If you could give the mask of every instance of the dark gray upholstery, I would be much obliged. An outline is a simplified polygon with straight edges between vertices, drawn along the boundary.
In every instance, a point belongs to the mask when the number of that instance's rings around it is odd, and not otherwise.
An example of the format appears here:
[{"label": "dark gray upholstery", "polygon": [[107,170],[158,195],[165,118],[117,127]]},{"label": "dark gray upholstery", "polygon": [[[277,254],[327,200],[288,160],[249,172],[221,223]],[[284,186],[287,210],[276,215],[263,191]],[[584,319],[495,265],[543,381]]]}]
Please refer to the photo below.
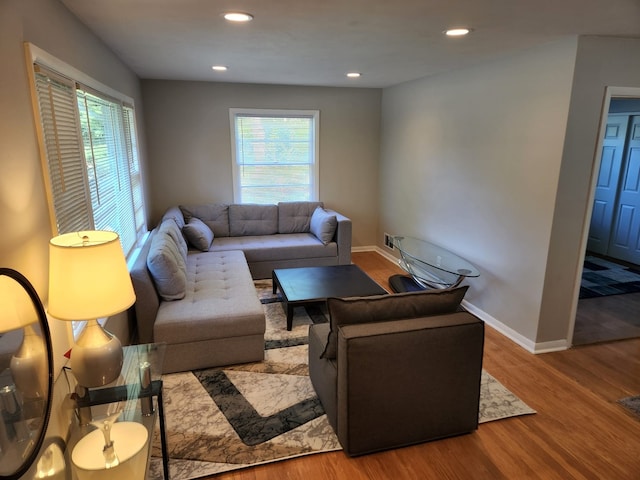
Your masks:
[{"label": "dark gray upholstery", "polygon": [[471,432],[477,429],[484,336],[484,323],[467,311],[426,317],[343,326],[338,329],[338,354],[335,360],[321,358],[328,331],[327,324],[311,325],[309,336],[309,373],[314,387],[345,452],[349,455],[359,455],[423,442]]}]

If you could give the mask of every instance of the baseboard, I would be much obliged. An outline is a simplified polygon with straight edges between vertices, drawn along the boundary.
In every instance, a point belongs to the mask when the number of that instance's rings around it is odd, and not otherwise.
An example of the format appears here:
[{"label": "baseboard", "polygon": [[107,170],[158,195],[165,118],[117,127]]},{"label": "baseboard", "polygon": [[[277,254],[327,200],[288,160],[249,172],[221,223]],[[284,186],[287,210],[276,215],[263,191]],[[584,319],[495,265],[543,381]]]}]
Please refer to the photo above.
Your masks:
[{"label": "baseboard", "polygon": [[532,354],[539,354],[565,350],[569,348],[569,343],[565,340],[561,340],[537,343],[529,339],[498,320],[489,314],[478,308],[466,300],[463,299],[462,306],[470,312],[482,320],[500,333]]},{"label": "baseboard", "polygon": [[[466,309],[515,343],[519,345],[532,354],[539,354],[557,351],[567,350],[570,346],[567,340],[559,340],[537,343],[527,338],[466,300],[463,300],[462,305]],[[352,248],[352,252],[357,252],[374,251],[393,263],[398,264],[398,258],[392,255],[387,249],[376,246],[366,246],[362,247],[356,247]]]},{"label": "baseboard", "polygon": [[361,252],[374,251],[378,251],[379,247],[372,245],[368,246],[364,246],[352,247],[351,251],[354,252]]},{"label": "baseboard", "polygon": [[368,246],[352,247],[352,253],[363,252],[368,252],[372,251],[377,253],[384,257],[393,263],[397,264],[398,260],[398,257],[395,257],[388,248],[383,248],[373,245]]}]

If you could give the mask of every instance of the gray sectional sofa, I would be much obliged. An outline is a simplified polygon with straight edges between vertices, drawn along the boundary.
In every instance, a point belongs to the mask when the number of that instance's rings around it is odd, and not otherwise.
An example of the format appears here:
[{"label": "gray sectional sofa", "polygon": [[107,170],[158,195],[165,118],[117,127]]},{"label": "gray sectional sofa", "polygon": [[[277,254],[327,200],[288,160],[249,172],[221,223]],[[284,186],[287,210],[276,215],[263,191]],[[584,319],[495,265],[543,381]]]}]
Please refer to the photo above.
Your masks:
[{"label": "gray sectional sofa", "polygon": [[136,296],[134,310],[140,343],[162,342],[167,344],[163,373],[167,373],[263,360],[265,317],[253,283],[253,279],[270,278],[273,269],[280,268],[349,264],[351,260],[351,220],[339,213],[325,209],[321,202],[284,202],[277,205],[210,204],[173,207],[166,211],[160,223],[149,235],[131,269],[131,276]]},{"label": "gray sectional sofa", "polygon": [[[335,211],[324,209],[323,202],[282,202],[275,205],[248,205],[234,204],[186,205],[170,209],[163,218],[174,217],[181,228],[186,224],[188,229],[194,219],[199,220],[211,229],[214,235],[213,243],[209,246],[208,251],[242,250],[245,254],[253,279],[271,278],[272,269],[311,266],[343,265],[351,263],[351,239],[352,235],[351,220]],[[319,217],[320,223],[311,225],[318,206],[325,213]],[[336,218],[332,229],[332,218]]]}]

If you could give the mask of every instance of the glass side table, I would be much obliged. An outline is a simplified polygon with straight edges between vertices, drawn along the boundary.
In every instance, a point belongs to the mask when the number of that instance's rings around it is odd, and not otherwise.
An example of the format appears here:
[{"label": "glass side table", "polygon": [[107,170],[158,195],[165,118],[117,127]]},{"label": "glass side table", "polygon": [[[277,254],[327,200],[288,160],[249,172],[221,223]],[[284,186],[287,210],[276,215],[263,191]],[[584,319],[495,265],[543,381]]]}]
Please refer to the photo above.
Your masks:
[{"label": "glass side table", "polygon": [[[453,288],[457,286],[467,277],[477,277],[481,274],[476,267],[463,258],[441,247],[426,241],[411,237],[399,236],[393,236],[393,246],[399,250],[401,256],[399,263],[402,268],[407,271],[419,289],[430,288]],[[395,281],[389,280],[392,287],[397,291],[408,291],[405,281],[392,277]]]},{"label": "glass side table", "polygon": [[[146,458],[146,469],[148,473],[151,452],[152,438],[156,420],[159,420],[164,479],[169,480],[168,457],[166,440],[161,375],[166,343],[127,346],[123,348],[123,365],[120,376],[113,382],[105,386],[86,389],[80,388],[70,396],[78,414],[76,424],[72,426],[68,451],[72,452],[77,442],[97,428],[92,423],[93,419],[107,417],[109,413],[123,411],[116,418],[121,421],[140,423],[147,429],[148,435]],[[74,465],[70,460],[67,465]]]}]

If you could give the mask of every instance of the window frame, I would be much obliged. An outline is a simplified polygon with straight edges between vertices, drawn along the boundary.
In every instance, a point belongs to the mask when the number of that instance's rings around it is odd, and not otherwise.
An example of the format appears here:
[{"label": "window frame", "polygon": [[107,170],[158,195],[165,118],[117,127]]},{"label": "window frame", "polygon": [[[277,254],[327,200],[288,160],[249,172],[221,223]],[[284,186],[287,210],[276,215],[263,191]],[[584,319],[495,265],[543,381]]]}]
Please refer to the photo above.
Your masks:
[{"label": "window frame", "polygon": [[[52,235],[66,232],[59,232],[56,211],[53,201],[54,195],[49,169],[49,163],[45,135],[43,129],[36,83],[36,64],[47,71],[46,75],[73,89],[74,102],[77,104],[78,99],[77,90],[83,90],[119,105],[122,112],[123,131],[127,155],[132,154],[132,158],[128,158],[130,185],[130,193],[135,197],[134,188],[139,195],[139,198],[132,198],[133,211],[134,243],[128,251],[122,250],[128,260],[135,258],[141,244],[147,236],[146,209],[138,143],[135,107],[133,99],[101,83],[29,42],[25,42],[24,47],[29,83],[32,93],[31,97],[44,181]],[[87,229],[95,229],[93,207],[90,193],[88,189],[88,176],[84,152],[81,152],[85,187],[87,196],[89,219]],[[70,330],[71,340],[75,340],[86,325],[86,321],[72,322]],[[82,151],[83,143],[79,114],[76,109],[75,116],[79,144]],[[137,175],[135,187],[132,182],[132,173]],[[107,319],[99,319],[100,323],[104,323]],[[136,169],[131,170],[134,161]],[[129,138],[132,134],[136,138]]]},{"label": "window frame", "polygon": [[[140,177],[136,188],[142,189],[142,175],[138,148],[137,127],[135,119],[135,104],[132,98],[115,90],[110,87],[99,82],[80,71],[29,42],[25,42],[25,53],[27,61],[27,69],[31,88],[35,89],[36,79],[34,69],[34,63],[50,71],[62,79],[74,83],[91,94],[96,94],[111,101],[120,103],[123,111],[129,109],[133,111],[133,124],[129,126],[129,134],[136,134],[135,145],[127,145],[127,149],[133,150],[137,164],[137,172]],[[53,193],[48,172],[49,171],[44,134],[42,130],[37,95],[34,90],[32,96],[32,101],[38,139],[49,213],[52,235],[63,233],[58,231],[57,219],[53,201]],[[140,204],[134,202],[135,245],[128,251],[124,251],[128,260],[136,251],[135,246],[140,244],[147,229],[146,222],[144,190],[140,190]],[[91,214],[91,222],[93,222],[93,216],[90,195],[89,198],[89,210]],[[78,133],[82,145],[79,118],[77,118]],[[85,167],[85,184],[88,180],[87,173]],[[140,207],[142,210],[140,218],[138,216]],[[140,227],[136,222],[137,217],[140,221]]]},{"label": "window frame", "polygon": [[240,166],[238,162],[237,153],[236,120],[238,116],[270,117],[277,118],[307,118],[312,120],[312,140],[313,144],[312,149],[313,161],[311,164],[311,183],[309,189],[310,201],[319,201],[319,170],[320,150],[319,146],[320,132],[320,110],[282,109],[233,108],[229,109],[231,145],[232,180],[232,186],[234,203],[242,203],[241,192],[242,187],[241,183]]}]

